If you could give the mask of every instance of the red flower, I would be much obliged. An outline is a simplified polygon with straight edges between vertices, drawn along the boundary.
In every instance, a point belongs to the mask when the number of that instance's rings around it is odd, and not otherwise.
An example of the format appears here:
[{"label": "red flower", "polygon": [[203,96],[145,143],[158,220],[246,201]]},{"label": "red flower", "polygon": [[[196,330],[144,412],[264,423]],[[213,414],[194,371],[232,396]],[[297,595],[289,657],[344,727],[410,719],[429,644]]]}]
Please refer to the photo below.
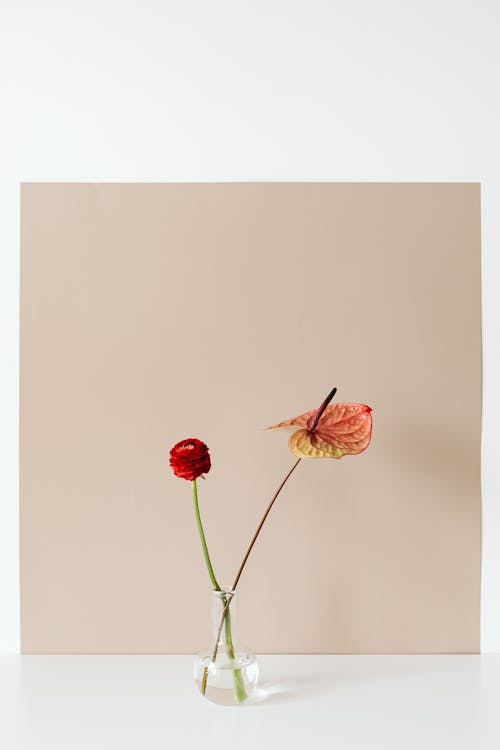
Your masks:
[{"label": "red flower", "polygon": [[175,475],[186,480],[193,480],[203,474],[208,473],[211,467],[211,462],[208,448],[205,443],[195,438],[190,438],[179,442],[170,450],[170,465]]}]

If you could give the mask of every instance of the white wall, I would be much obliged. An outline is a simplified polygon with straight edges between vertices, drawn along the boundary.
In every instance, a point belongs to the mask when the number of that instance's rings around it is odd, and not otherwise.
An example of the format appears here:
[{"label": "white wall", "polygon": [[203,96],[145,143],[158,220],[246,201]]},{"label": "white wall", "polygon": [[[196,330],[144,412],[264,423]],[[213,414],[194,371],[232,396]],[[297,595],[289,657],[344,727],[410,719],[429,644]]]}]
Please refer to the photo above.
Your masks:
[{"label": "white wall", "polygon": [[209,180],[392,179],[478,180],[482,181],[484,352],[483,530],[482,650],[500,652],[500,477],[494,461],[500,446],[496,425],[500,420],[500,297],[495,296],[500,280],[500,112],[499,95],[500,47],[498,43],[500,4],[494,0],[247,0],[0,0],[0,333],[1,337],[0,400],[0,651],[13,652],[19,650],[18,585],[18,315],[19,181],[24,180]]}]

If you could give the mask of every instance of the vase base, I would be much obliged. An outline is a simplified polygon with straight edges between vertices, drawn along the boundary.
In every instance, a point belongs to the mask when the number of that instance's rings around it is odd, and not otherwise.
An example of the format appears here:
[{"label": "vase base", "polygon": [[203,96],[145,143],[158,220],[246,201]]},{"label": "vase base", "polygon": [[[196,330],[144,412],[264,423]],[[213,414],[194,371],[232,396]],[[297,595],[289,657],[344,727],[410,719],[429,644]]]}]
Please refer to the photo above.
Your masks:
[{"label": "vase base", "polygon": [[[214,665],[207,656],[197,658],[195,664],[195,682],[202,695],[208,700],[219,705],[229,706],[244,705],[256,690],[259,670],[257,661],[254,655],[244,654],[237,654],[235,660],[230,664],[226,662],[221,666],[220,664]],[[208,669],[208,678],[204,694],[201,688],[204,669]]]},{"label": "vase base", "polygon": [[[238,702],[236,698],[234,689],[220,688],[207,686],[204,696],[208,701],[224,706],[232,706],[241,705],[247,701]],[[196,684],[201,693],[201,683]]]}]

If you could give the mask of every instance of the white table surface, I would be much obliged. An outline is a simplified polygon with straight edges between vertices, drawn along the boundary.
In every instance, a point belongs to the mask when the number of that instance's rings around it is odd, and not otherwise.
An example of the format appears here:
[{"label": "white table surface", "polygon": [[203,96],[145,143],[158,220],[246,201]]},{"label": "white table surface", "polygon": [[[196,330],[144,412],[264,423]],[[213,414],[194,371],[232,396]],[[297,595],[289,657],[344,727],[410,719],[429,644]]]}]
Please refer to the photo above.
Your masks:
[{"label": "white table surface", "polygon": [[0,656],[0,747],[4,750],[91,750],[129,750],[196,748],[203,750],[230,748],[236,750],[314,748],[389,750],[437,749],[500,750],[500,655],[364,656],[260,656],[263,701],[250,706],[230,708],[210,704],[194,690],[191,656],[126,656]]}]

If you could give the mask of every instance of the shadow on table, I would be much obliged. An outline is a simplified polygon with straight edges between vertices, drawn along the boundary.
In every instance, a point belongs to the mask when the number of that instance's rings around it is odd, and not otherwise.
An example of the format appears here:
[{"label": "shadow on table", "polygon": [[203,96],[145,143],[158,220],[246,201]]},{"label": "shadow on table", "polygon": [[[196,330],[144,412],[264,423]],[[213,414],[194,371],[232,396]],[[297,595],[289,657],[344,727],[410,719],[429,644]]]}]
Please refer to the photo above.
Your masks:
[{"label": "shadow on table", "polygon": [[248,705],[260,703],[273,704],[282,704],[296,701],[322,691],[326,688],[332,686],[333,679],[325,675],[308,675],[307,677],[303,676],[299,676],[278,682],[276,681],[266,681],[261,683],[258,688],[252,696],[247,702]]},{"label": "shadow on table", "polygon": [[284,680],[264,680],[248,703],[283,704],[306,699],[325,692],[334,693],[338,690],[342,690],[347,686],[362,683],[366,686],[414,677],[423,673],[431,679],[434,673],[451,675],[461,670],[461,661],[475,658],[470,654],[451,655],[445,654],[434,655],[406,656],[397,655],[365,657],[363,661],[348,662],[344,665],[337,663],[332,673],[318,672],[293,675]]}]

